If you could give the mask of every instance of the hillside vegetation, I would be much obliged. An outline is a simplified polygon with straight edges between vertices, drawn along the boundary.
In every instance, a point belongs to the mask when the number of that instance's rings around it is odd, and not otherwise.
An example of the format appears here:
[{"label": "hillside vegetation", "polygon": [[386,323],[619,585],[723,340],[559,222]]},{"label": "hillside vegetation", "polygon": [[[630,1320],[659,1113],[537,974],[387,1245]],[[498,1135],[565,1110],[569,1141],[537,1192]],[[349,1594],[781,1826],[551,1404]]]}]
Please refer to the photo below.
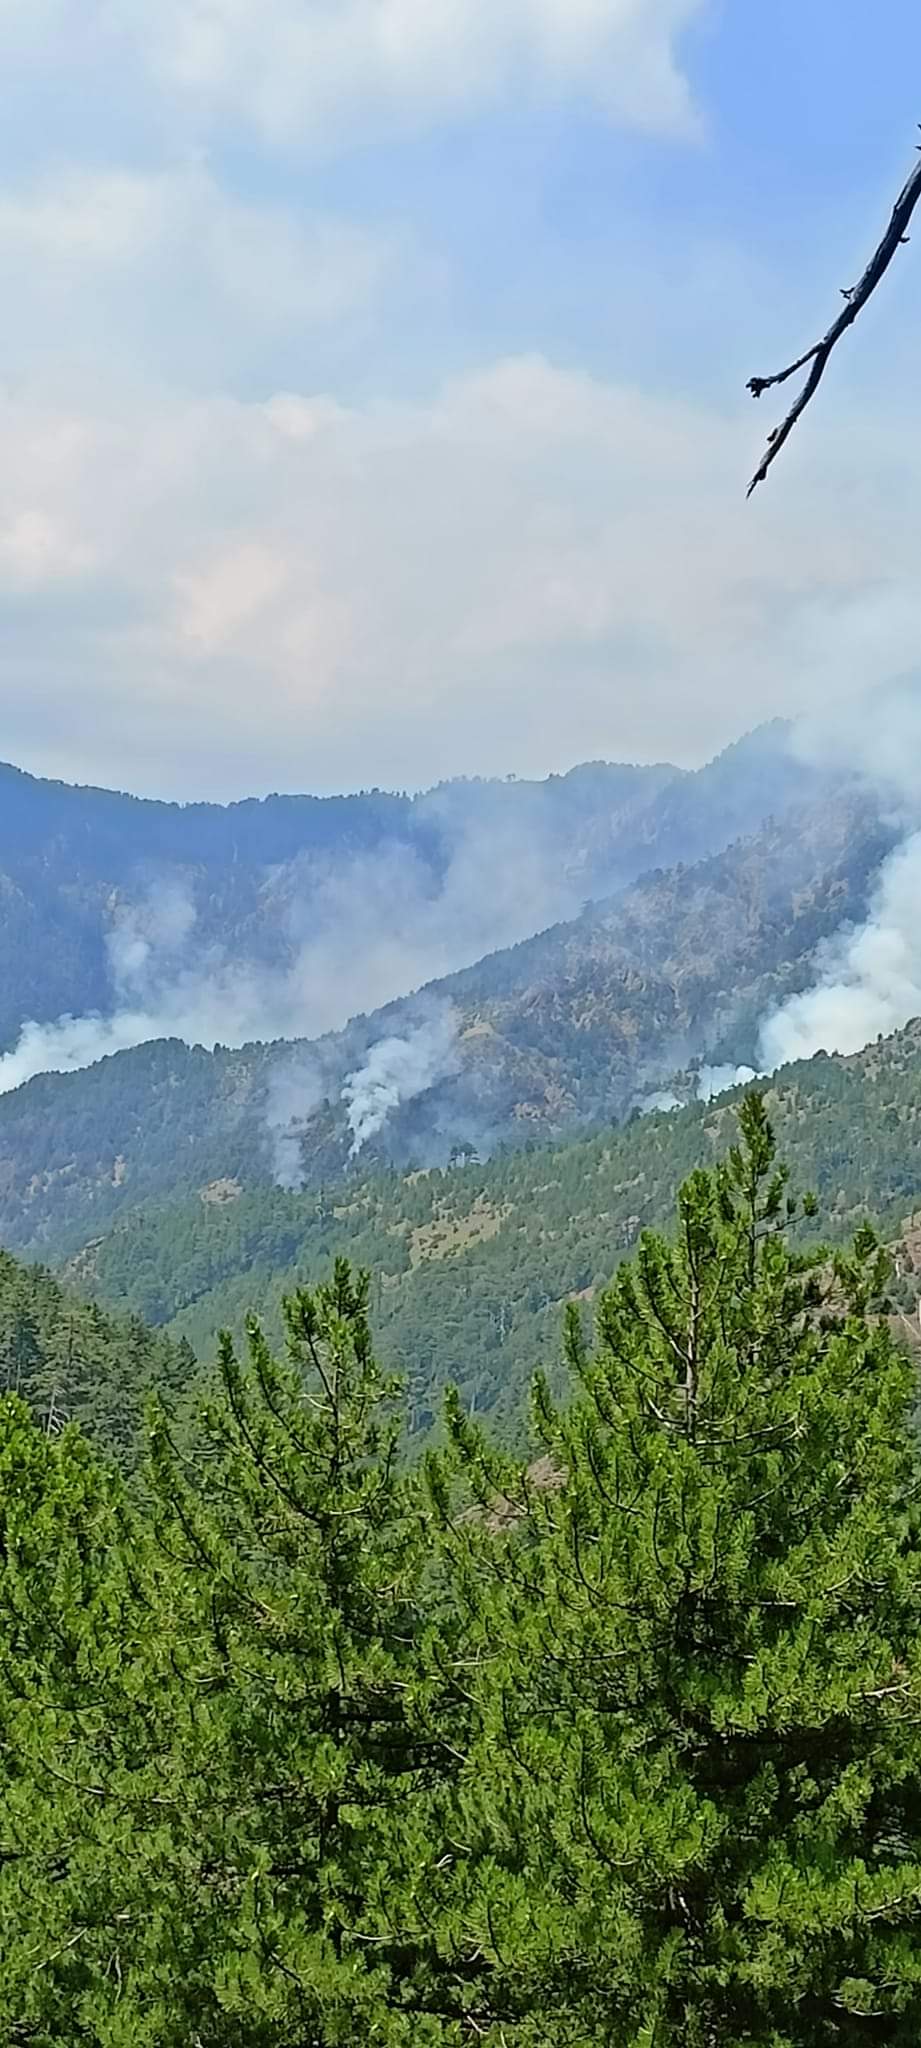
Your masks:
[{"label": "hillside vegetation", "polygon": [[[696,1165],[710,1162],[726,1143],[737,1093],[710,1106],[651,1116],[561,1146],[512,1152],[488,1162],[401,1176],[392,1170],[302,1195],[222,1184],[177,1205],[153,1208],[132,1217],[74,1259],[68,1270],[79,1285],[189,1341],[203,1357],[212,1354],[216,1329],[226,1322],[239,1330],[252,1307],[272,1322],[280,1293],[297,1282],[314,1282],[339,1250],[376,1275],[372,1311],[383,1357],[407,1377],[413,1428],[429,1428],[445,1383],[457,1383],[467,1408],[496,1411],[507,1431],[517,1426],[524,1389],[538,1359],[557,1369],[562,1303],[579,1296],[586,1308],[645,1228],[663,1223],[677,1183]],[[819,1057],[784,1070],[766,1095],[780,1141],[800,1183],[818,1191],[831,1237],[840,1240],[869,1214],[893,1241],[921,1202],[921,1029],[920,1022],[850,1059]],[[911,1250],[901,1259],[903,1304],[915,1304]]]},{"label": "hillside vegetation", "polygon": [[128,1490],[76,1429],[50,1438],[14,1398],[0,1399],[0,2038],[38,2048],[471,2048],[866,2048],[914,2048],[921,2028],[921,1620],[915,1370],[884,1321],[886,1263],[866,1226],[834,1260],[802,1237],[822,1224],[778,1161],[762,1100],[744,1102],[724,1158],[682,1185],[667,1236],[649,1233],[600,1301],[594,1345],[568,1317],[569,1399],[534,1388],[541,1466],[507,1454],[451,1400],[442,1448],[420,1465],[401,1456],[401,1411],[373,1350],[367,1285],[340,1258],[320,1289],[300,1289],[283,1304],[285,1356],[251,1320],[245,1351],[223,1342],[218,1383],[184,1456],[164,1413],[153,1411],[147,1486]]},{"label": "hillside vegetation", "polygon": [[15,1394],[27,1403],[45,1432],[53,1435],[72,1422],[129,1468],[136,1460],[142,1439],[145,1401],[154,1390],[164,1397],[185,1394],[195,1379],[195,1359],[188,1344],[170,1342],[163,1334],[151,1331],[135,1313],[107,1313],[95,1302],[85,1302],[43,1268],[25,1268],[0,1251],[0,1395]]}]

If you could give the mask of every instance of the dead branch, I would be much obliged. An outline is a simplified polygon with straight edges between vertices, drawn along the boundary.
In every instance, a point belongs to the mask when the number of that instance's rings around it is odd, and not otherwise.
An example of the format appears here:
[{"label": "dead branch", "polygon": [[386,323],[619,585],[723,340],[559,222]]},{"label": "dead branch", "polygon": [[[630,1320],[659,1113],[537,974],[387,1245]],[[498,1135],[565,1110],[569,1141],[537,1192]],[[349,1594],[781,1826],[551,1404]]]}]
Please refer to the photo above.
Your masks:
[{"label": "dead branch", "polygon": [[899,247],[909,239],[906,231],[921,196],[921,166],[920,162],[913,170],[897,200],[885,233],[857,285],[843,292],[845,307],[823,338],[788,367],[770,376],[750,378],[747,388],[756,399],[772,387],[783,383],[811,363],[810,375],[785,418],[769,437],[765,456],[748,489],[748,497],[764,481],[772,464],[817,390],[834,348],[853,323],[883,278]]}]

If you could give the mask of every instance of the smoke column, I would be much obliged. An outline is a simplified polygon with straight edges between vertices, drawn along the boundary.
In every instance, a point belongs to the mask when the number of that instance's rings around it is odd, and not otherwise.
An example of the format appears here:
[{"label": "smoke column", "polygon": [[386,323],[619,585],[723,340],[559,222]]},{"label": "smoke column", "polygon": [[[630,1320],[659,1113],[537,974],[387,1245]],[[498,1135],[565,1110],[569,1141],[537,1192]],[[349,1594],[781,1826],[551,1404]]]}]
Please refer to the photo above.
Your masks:
[{"label": "smoke column", "polygon": [[350,1155],[354,1159],[370,1139],[379,1133],[393,1113],[457,1070],[456,1027],[453,1013],[446,1007],[404,1035],[382,1039],[373,1046],[362,1067],[347,1077],[341,1092],[347,1107],[347,1122],[352,1135]]},{"label": "smoke column", "polygon": [[760,1038],[761,1063],[768,1070],[810,1056],[820,1049],[845,1054],[860,1050],[875,1037],[896,1030],[921,1013],[921,832],[915,832],[891,855],[882,868],[870,915],[864,925],[833,940],[819,956],[820,978],[813,988],[790,999],[763,1023]]},{"label": "smoke column", "polygon": [[309,1053],[298,1050],[271,1074],[266,1109],[266,1123],[272,1160],[273,1177],[277,1186],[289,1192],[297,1191],[303,1186],[302,1137],[311,1117],[323,1098],[324,1080],[319,1061]]}]

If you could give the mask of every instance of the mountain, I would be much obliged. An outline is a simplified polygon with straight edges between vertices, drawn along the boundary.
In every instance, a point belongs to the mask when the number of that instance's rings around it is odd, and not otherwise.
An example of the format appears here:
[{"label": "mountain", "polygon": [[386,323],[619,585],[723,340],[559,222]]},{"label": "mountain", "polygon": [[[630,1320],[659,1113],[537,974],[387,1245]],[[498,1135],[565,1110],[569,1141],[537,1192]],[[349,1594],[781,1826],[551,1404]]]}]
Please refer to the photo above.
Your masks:
[{"label": "mountain", "polygon": [[[35,779],[10,766],[0,767],[0,1050],[13,1048],[24,1025],[49,1026],[61,1018],[123,1019],[111,1046],[161,1034],[241,1043],[246,1037],[312,1036],[580,910],[586,900],[618,890],[650,866],[697,859],[825,787],[823,776],[792,759],[784,726],[753,733],[700,772],[596,763],[539,782],[451,781],[415,797],[374,791],[341,797],[273,796],[230,804],[170,804]],[[42,1043],[5,1081],[51,1063]],[[86,1024],[63,1042],[84,1057],[94,1033]]]},{"label": "mountain", "polygon": [[[634,1120],[628,1126],[555,1146],[505,1154],[489,1162],[404,1176],[381,1170],[340,1189],[295,1195],[273,1188],[211,1188],[183,1203],[135,1214],[70,1262],[69,1279],[119,1308],[142,1314],[208,1355],[219,1324],[236,1325],[253,1306],[274,1326],[281,1292],[297,1281],[318,1280],[339,1250],[373,1272],[374,1320],[382,1355],[407,1377],[414,1426],[430,1427],[444,1383],[455,1381],[470,1406],[494,1411],[508,1433],[516,1424],[528,1379],[539,1362],[559,1374],[561,1304],[575,1295],[589,1303],[645,1227],[665,1225],[673,1213],[674,1189],[695,1165],[710,1161],[731,1142],[735,1092],[713,1104]],[[921,1278],[921,1229],[903,1227],[921,1206],[921,1025],[920,1021],[855,1057],[817,1057],[784,1070],[768,1087],[768,1108],[797,1183],[819,1194],[824,1228],[840,1241],[869,1213],[891,1239],[901,1239],[897,1300],[914,1317]]]},{"label": "mountain", "polygon": [[[239,1051],[191,1049],[174,1040],[144,1045],[71,1075],[42,1075],[0,1100],[0,1236],[13,1250],[59,1258],[105,1232],[120,1215],[152,1200],[174,1200],[221,1184],[319,1186],[358,1175],[380,1159],[404,1167],[444,1162],[453,1154],[556,1138],[577,1125],[622,1120],[645,1095],[694,1059],[751,1060],[759,1019],[770,1005],[808,982],[814,948],[844,921],[860,917],[893,833],[866,800],[845,792],[797,810],[752,837],[696,864],[654,872],[575,919],[365,1017],[313,1044],[250,1045]],[[358,1139],[366,1139],[359,1161],[349,1159]]]}]

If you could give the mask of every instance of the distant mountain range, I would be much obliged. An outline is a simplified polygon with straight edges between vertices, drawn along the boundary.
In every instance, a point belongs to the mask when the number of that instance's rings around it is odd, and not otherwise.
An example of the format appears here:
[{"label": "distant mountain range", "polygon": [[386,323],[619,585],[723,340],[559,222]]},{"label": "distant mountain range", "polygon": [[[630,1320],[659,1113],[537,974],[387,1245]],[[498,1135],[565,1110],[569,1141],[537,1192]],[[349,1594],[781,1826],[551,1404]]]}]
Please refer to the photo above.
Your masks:
[{"label": "distant mountain range", "polygon": [[[114,1033],[88,1028],[63,1040],[85,1057],[146,1035],[211,1040],[317,1035],[580,911],[587,901],[611,895],[651,867],[696,861],[823,791],[827,779],[793,759],[780,724],[753,733],[700,772],[592,763],[542,782],[449,781],[417,797],[373,791],[342,797],[270,797],[227,805],[171,804],[40,780],[0,765],[0,1052],[14,1048],[24,1025],[51,1026],[64,1017],[119,1022]],[[45,1046],[31,1065],[51,1062]]]},{"label": "distant mountain range", "polygon": [[[543,783],[449,783],[418,798],[383,795],[177,807],[52,785],[0,770],[0,924],[7,1051],[0,1070],[0,1381],[21,1385],[41,1415],[77,1415],[131,1462],[145,1392],[155,1379],[184,1397],[211,1351],[216,1327],[256,1306],[273,1322],[281,1289],[319,1276],[340,1249],[371,1269],[381,1350],[408,1377],[413,1426],[428,1429],[446,1380],[513,1434],[534,1364],[556,1366],[561,1303],[591,1298],[646,1224],[666,1221],[677,1180],[730,1136],[727,1103],[694,1102],[701,1067],[755,1066],[764,1017],[815,980],[826,942],[864,920],[899,829],[864,788],[796,763],[781,725],[753,734],[700,771],[589,765]],[[847,1060],[819,1056],[783,1071],[769,1085],[781,1142],[804,1181],[817,1185],[834,1237],[870,1210],[901,1243],[898,1313],[915,1314],[921,1231],[903,1226],[921,1206],[920,1039],[915,1025]],[[7,1085],[22,1058],[81,1057],[120,1043],[126,1046],[72,1072],[37,1071],[22,1087]],[[66,1285],[20,1270],[9,1252],[62,1266]],[[127,1321],[74,1305],[81,1294],[99,1297]],[[656,1114],[659,1092],[690,1107]]]},{"label": "distant mountain range", "polygon": [[142,1046],[72,1075],[42,1075],[0,1100],[0,1238],[13,1250],[57,1257],[71,1253],[141,1204],[177,1200],[213,1186],[325,1186],[353,1181],[381,1161],[407,1169],[560,1136],[580,1126],[621,1121],[651,1092],[694,1061],[752,1061],[759,1020],[769,1007],[810,981],[815,947],[847,920],[860,918],[893,834],[865,797],[826,790],[773,824],[697,863],[656,870],[576,918],[355,1021],[315,1042],[204,1051],[170,1040]]}]

